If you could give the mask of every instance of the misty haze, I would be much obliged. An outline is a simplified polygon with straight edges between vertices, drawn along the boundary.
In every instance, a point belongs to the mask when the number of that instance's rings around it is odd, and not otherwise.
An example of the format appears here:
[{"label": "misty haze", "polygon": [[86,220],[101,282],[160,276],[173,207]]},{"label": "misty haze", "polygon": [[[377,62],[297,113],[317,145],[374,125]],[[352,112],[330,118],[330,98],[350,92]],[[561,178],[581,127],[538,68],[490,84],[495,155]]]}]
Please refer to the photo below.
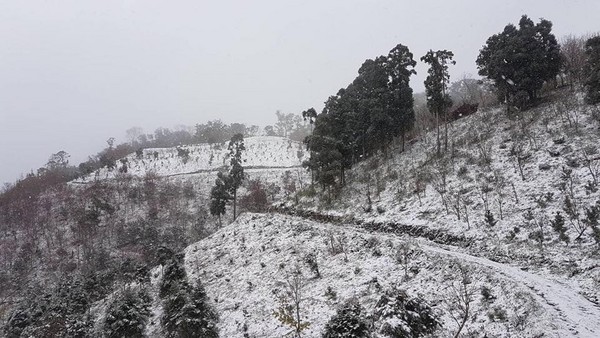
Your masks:
[{"label": "misty haze", "polygon": [[600,12],[597,1],[370,1],[154,1],[52,2],[33,0],[0,3],[0,251],[0,337],[456,337],[600,337],[600,31],[592,14]]}]

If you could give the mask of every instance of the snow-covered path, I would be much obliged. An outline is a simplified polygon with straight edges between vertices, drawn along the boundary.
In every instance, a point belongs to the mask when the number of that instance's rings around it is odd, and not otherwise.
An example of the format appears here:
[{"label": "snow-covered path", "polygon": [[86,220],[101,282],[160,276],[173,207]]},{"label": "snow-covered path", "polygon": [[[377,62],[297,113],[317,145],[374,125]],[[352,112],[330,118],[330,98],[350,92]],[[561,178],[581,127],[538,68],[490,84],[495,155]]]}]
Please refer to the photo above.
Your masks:
[{"label": "snow-covered path", "polygon": [[600,307],[586,299],[570,287],[535,274],[524,271],[519,268],[495,262],[487,259],[474,256],[433,246],[421,245],[422,249],[439,254],[451,256],[459,260],[487,267],[509,279],[513,280],[526,286],[531,289],[533,294],[540,304],[556,318],[556,331],[560,337],[574,337],[596,338],[600,337]]}]

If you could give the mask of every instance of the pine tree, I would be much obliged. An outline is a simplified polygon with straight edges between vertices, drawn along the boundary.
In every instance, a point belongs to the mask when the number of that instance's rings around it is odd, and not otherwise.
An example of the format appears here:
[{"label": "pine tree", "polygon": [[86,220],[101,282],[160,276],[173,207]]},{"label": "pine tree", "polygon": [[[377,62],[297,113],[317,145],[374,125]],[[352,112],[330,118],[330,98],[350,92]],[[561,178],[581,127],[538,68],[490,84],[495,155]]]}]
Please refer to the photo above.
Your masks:
[{"label": "pine tree", "polygon": [[242,165],[242,153],[245,149],[243,135],[241,134],[235,134],[231,139],[228,146],[230,161],[230,167],[228,184],[229,192],[233,200],[233,220],[235,221],[237,215],[236,211],[237,201],[237,191],[245,178],[244,169]]},{"label": "pine tree", "polygon": [[485,76],[494,81],[500,97],[512,101],[520,108],[524,108],[537,100],[539,92],[545,81],[554,80],[560,70],[561,62],[560,47],[555,37],[551,32],[552,28],[552,22],[542,19],[537,25],[524,14],[520,19],[518,28],[511,24],[507,25],[501,33],[490,36],[481,50],[476,62],[479,69],[479,75]]},{"label": "pine tree", "polygon": [[178,337],[187,338],[201,337],[208,338],[215,338],[219,336],[217,327],[218,319],[218,315],[208,303],[208,298],[205,289],[199,280],[195,287],[189,291],[186,304],[181,309],[177,327]]},{"label": "pine tree", "polygon": [[322,336],[324,338],[366,338],[371,337],[369,326],[363,314],[364,310],[357,300],[352,299],[343,304],[325,326],[325,331]]},{"label": "pine tree", "polygon": [[496,220],[490,210],[486,210],[484,217],[484,219],[488,226],[492,227],[496,225],[498,221]]},{"label": "pine tree", "polygon": [[185,269],[183,265],[183,254],[178,254],[171,259],[165,265],[160,287],[160,292],[159,294],[161,298],[173,292],[176,288],[178,284],[185,280],[186,274]]},{"label": "pine tree", "polygon": [[139,292],[132,288],[127,288],[117,296],[109,306],[104,324],[104,331],[107,337],[111,338],[134,337],[144,337],[143,333],[147,319],[150,313],[149,308],[149,299],[143,290]]},{"label": "pine tree", "polygon": [[183,256],[178,256],[170,261],[167,265],[164,272],[159,296],[163,299],[163,316],[160,321],[167,337],[189,338],[198,337],[214,338],[218,337],[218,316],[214,309],[208,304],[208,298],[205,290],[200,281],[192,288],[187,281],[185,270],[183,266]]},{"label": "pine tree", "polygon": [[431,307],[422,300],[417,298],[409,298],[405,292],[394,287],[385,291],[375,306],[375,315],[378,321],[382,322],[380,333],[390,337],[396,337],[417,338],[428,334],[432,334],[440,325],[433,313]]},{"label": "pine tree", "polygon": [[565,220],[563,216],[562,216],[560,212],[556,212],[555,217],[554,219],[550,221],[553,230],[559,234],[559,239],[567,244],[571,241],[569,237],[566,233]]},{"label": "pine tree", "polygon": [[430,111],[434,113],[436,117],[437,141],[437,153],[441,154],[440,125],[440,120],[443,120],[445,127],[444,150],[447,150],[448,140],[448,126],[447,111],[452,105],[452,101],[450,97],[447,93],[447,89],[449,84],[449,79],[448,64],[456,64],[452,59],[454,55],[451,51],[443,50],[435,51],[431,50],[420,59],[431,66],[428,71],[428,76],[425,81],[426,94],[427,98],[427,105]]},{"label": "pine tree", "polygon": [[586,102],[593,104],[600,103],[600,36],[596,36],[587,40],[585,47],[587,75],[587,78],[585,82],[586,96]]},{"label": "pine tree", "polygon": [[413,55],[406,46],[399,44],[387,54],[387,67],[389,78],[388,88],[392,95],[392,101],[391,112],[394,122],[394,126],[400,133],[402,140],[402,149],[404,152],[405,138],[406,134],[413,128],[415,118],[413,94],[412,89],[409,84],[410,76],[417,73],[414,69],[416,62],[413,58]]}]

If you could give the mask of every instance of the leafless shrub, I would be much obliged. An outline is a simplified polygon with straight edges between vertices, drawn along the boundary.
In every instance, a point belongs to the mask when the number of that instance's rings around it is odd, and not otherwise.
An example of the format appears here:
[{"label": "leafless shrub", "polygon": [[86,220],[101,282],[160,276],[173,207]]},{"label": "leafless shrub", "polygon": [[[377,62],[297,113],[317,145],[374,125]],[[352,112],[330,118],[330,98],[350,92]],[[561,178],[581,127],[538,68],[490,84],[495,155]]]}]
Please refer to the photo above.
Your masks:
[{"label": "leafless shrub", "polygon": [[346,249],[346,238],[342,235],[336,236],[333,231],[327,231],[327,238],[326,242],[328,250],[331,255],[336,255],[340,253],[344,253],[345,258],[344,259],[347,263],[348,259]]},{"label": "leafless shrub", "polygon": [[600,156],[597,156],[597,150],[594,145],[589,147],[586,147],[582,153],[583,160],[583,164],[588,170],[592,179],[590,186],[592,188],[587,190],[593,190],[598,184],[598,178],[600,174]]},{"label": "leafless shrub", "polygon": [[518,169],[521,178],[524,182],[526,179],[524,173],[524,167],[531,155],[528,151],[524,143],[520,140],[515,140],[512,147],[511,146],[510,154],[513,158]]},{"label": "leafless shrub", "polygon": [[577,99],[573,93],[567,94],[569,95],[564,95],[561,99],[556,101],[553,107],[555,112],[555,115],[561,118],[563,122],[563,125],[565,125],[576,132],[578,132],[580,127],[581,113],[579,110],[579,105]]},{"label": "leafless shrub", "polygon": [[409,273],[411,262],[419,253],[418,247],[411,243],[407,241],[403,241],[397,249],[396,254],[396,261],[403,267],[404,273],[404,280],[408,280],[409,276],[408,271]]},{"label": "leafless shrub", "polygon": [[472,285],[472,273],[468,267],[456,262],[456,276],[458,280],[453,281],[449,286],[449,298],[445,300],[446,305],[449,313],[458,326],[456,333],[454,334],[454,338],[458,338],[470,316],[471,304],[474,301],[475,289]]},{"label": "leafless shrub", "polygon": [[290,273],[287,277],[285,281],[279,283],[280,288],[276,293],[278,299],[279,307],[273,312],[273,316],[285,325],[291,327],[290,332],[286,335],[292,335],[295,337],[299,338],[304,330],[309,327],[310,323],[302,320],[302,311],[303,313],[302,303],[305,299],[304,293],[304,289],[306,285],[306,281],[302,275],[300,269],[296,266],[296,270]]},{"label": "leafless shrub", "polygon": [[447,187],[447,180],[448,170],[446,162],[443,160],[437,161],[437,163],[432,173],[432,185],[438,194],[439,194],[447,213],[449,214],[449,209],[448,204],[446,199]]},{"label": "leafless shrub", "polygon": [[563,62],[564,75],[561,73],[561,79],[564,83],[565,77],[572,90],[576,86],[580,86],[583,84],[586,61],[585,48],[585,42],[591,36],[587,35],[581,36],[568,35],[560,39],[561,55]]}]

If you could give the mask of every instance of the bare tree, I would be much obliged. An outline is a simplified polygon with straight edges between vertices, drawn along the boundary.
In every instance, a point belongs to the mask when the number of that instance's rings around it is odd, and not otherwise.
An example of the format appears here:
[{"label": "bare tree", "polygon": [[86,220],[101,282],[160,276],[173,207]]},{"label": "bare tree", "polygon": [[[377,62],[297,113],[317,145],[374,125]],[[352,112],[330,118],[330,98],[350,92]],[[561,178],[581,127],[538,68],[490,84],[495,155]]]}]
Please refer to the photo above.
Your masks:
[{"label": "bare tree", "polygon": [[522,180],[525,181],[524,168],[525,164],[531,155],[527,152],[526,152],[524,143],[521,141],[515,141],[515,143],[511,149],[510,153],[514,158]]},{"label": "bare tree", "polygon": [[598,184],[598,177],[600,174],[600,157],[591,157],[596,154],[594,152],[594,148],[590,148],[583,151],[583,164],[588,170],[592,178],[591,184],[595,188]]},{"label": "bare tree", "polygon": [[[583,85],[584,71],[586,63],[585,48],[585,42],[589,36],[581,36],[567,35],[561,39],[560,43],[561,47],[560,49],[563,62],[563,70],[571,89],[574,89],[575,85]],[[564,81],[562,74],[560,78]]]},{"label": "bare tree", "polygon": [[140,127],[133,127],[126,130],[126,138],[128,139],[132,146],[139,142],[140,136],[145,135],[144,130]]},{"label": "bare tree", "polygon": [[407,241],[403,241],[399,246],[396,252],[396,259],[399,264],[403,267],[404,273],[404,280],[408,280],[408,272],[412,259],[417,255],[418,251],[416,246]]},{"label": "bare tree", "polygon": [[432,185],[437,192],[440,196],[443,204],[448,214],[449,214],[449,210],[448,205],[446,198],[447,188],[447,179],[448,171],[446,161],[440,160],[437,164],[432,175]]},{"label": "bare tree", "polygon": [[504,188],[506,187],[507,183],[506,179],[500,170],[494,170],[493,183],[495,190],[497,202],[499,207],[499,211],[500,219],[503,220],[503,210],[504,200],[506,196],[504,192]]},{"label": "bare tree", "polygon": [[458,329],[454,336],[454,338],[458,337],[463,329],[470,315],[470,304],[473,303],[475,290],[471,285],[472,281],[471,272],[469,268],[457,262],[456,263],[458,281],[452,282],[449,289],[451,298],[446,301],[450,315],[458,325]]},{"label": "bare tree", "polygon": [[302,321],[301,310],[302,310],[301,305],[304,299],[304,288],[306,284],[305,280],[301,273],[300,268],[296,267],[295,271],[288,275],[286,279],[283,283],[283,289],[279,295],[279,307],[273,314],[281,323],[290,327],[293,329],[287,334],[293,334],[294,337],[299,338],[304,330],[310,325],[310,323]]}]

